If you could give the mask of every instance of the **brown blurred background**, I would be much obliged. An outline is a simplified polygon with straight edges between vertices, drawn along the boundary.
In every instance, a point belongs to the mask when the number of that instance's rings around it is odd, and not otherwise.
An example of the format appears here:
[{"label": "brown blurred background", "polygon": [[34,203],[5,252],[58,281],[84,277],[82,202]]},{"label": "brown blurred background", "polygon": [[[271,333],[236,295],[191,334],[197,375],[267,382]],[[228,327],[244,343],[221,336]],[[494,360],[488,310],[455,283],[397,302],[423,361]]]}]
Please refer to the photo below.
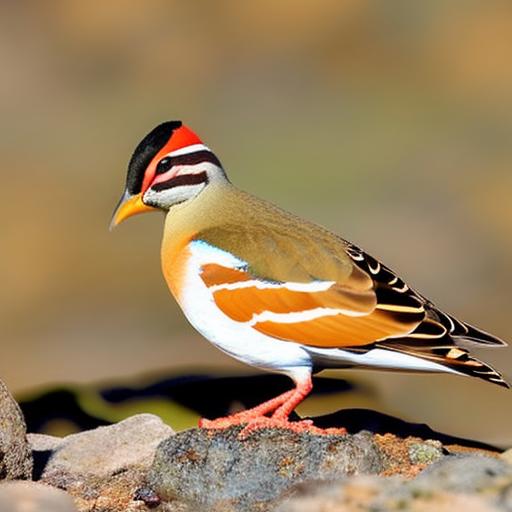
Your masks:
[{"label": "brown blurred background", "polygon": [[[221,159],[235,184],[325,225],[379,257],[440,306],[474,324],[511,341],[512,264],[512,3],[504,1],[396,1],[284,0],[192,2],[166,0],[91,2],[56,0],[52,2],[1,2],[0,7],[0,135],[2,198],[0,326],[1,330],[0,375],[18,395],[59,383],[79,384],[131,379],[154,372],[185,373],[195,368],[245,373],[252,371],[217,351],[190,328],[169,295],[160,272],[159,253],[162,218],[151,214],[131,220],[113,233],[107,231],[111,212],[122,190],[127,160],[143,135],[162,120],[181,119],[196,130]],[[340,375],[363,385],[364,392],[313,412],[327,412],[343,406],[369,406],[455,434],[492,442],[512,443],[512,393],[480,382],[447,376],[413,376],[351,371]],[[507,349],[485,352],[485,357],[512,378],[512,351]]]}]

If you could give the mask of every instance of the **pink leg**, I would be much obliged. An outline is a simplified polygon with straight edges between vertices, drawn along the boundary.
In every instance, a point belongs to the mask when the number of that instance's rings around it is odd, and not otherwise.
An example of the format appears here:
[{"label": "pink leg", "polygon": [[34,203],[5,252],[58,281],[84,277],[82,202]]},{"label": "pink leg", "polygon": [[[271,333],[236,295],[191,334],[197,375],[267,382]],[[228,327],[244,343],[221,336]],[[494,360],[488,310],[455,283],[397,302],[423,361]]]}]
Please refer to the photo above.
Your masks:
[{"label": "pink leg", "polygon": [[254,431],[267,428],[277,428],[289,430],[298,433],[307,432],[318,435],[346,435],[346,429],[342,428],[335,428],[323,429],[314,426],[312,420],[305,420],[290,422],[289,416],[297,406],[306,398],[313,388],[310,374],[307,377],[296,382],[296,387],[285,401],[278,407],[270,418],[265,416],[256,417],[249,421],[244,429],[240,433],[240,438],[246,438]]},{"label": "pink leg", "polygon": [[311,377],[310,375],[308,378],[297,383],[296,387],[288,398],[279,407],[272,416],[272,419],[288,421],[289,416],[293,411],[309,394],[313,387]]},{"label": "pink leg", "polygon": [[[225,417],[213,420],[201,419],[199,423],[200,428],[215,429],[224,429],[236,425],[247,424],[240,433],[240,438],[246,438],[254,431],[267,428],[277,428],[290,430],[297,433],[307,432],[319,435],[346,435],[346,429],[339,428],[322,429],[314,426],[312,420],[305,420],[290,422],[289,416],[298,404],[302,402],[312,390],[311,374],[308,374],[297,380],[295,389],[284,393],[251,409]],[[271,417],[265,415],[273,413]]]},{"label": "pink leg", "polygon": [[210,420],[203,418],[199,421],[199,427],[203,428],[218,429],[223,429],[235,425],[247,423],[251,420],[261,417],[265,417],[266,414],[273,412],[293,396],[296,390],[291,390],[261,404],[253,408],[225,417],[218,418],[214,420]]}]

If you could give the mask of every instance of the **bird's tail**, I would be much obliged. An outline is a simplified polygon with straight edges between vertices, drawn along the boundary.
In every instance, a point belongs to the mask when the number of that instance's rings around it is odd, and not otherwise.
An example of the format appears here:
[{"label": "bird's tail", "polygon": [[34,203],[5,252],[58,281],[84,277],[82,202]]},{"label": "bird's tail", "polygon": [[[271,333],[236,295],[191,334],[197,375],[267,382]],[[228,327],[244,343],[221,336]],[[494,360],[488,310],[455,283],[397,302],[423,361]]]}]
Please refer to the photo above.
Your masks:
[{"label": "bird's tail", "polygon": [[464,322],[458,322],[463,325],[463,330],[456,332],[450,334],[456,344],[461,343],[462,345],[477,346],[481,348],[490,347],[496,348],[497,347],[505,347],[509,345],[506,342],[499,338],[489,333]]},{"label": "bird's tail", "polygon": [[[394,340],[390,344],[385,341],[376,344],[379,348],[383,348],[423,359],[435,363],[459,374],[478,378],[486,381],[509,389],[510,385],[498,371],[491,366],[471,355],[468,349],[460,345],[452,338],[446,335],[445,339],[446,343],[442,343],[439,339],[437,346],[417,346],[415,347],[410,344],[401,344]],[[482,347],[482,341],[478,344]],[[497,345],[502,345],[502,342]]]}]

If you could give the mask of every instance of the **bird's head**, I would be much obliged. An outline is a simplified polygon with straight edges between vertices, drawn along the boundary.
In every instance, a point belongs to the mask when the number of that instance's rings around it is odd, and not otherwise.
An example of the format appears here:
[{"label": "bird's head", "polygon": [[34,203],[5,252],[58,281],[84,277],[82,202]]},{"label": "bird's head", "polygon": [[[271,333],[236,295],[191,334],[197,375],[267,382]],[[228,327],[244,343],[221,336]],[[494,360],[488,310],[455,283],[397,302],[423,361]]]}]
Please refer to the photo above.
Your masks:
[{"label": "bird's head", "polygon": [[211,182],[227,179],[221,164],[215,155],[202,142],[197,135],[179,121],[169,121],[159,125],[146,135],[135,149],[128,166],[125,190],[114,212],[111,223],[111,229],[130,216],[158,209],[167,210],[174,205],[187,201],[195,197]]}]

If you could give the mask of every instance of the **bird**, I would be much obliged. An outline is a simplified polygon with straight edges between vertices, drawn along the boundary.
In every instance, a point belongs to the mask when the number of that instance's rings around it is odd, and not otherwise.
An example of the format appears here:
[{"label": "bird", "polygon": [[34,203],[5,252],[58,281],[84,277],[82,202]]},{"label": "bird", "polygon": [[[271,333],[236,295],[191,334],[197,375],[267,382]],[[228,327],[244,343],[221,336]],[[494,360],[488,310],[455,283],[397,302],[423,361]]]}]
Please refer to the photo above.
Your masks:
[{"label": "bird", "polygon": [[253,408],[219,418],[199,420],[200,427],[214,429],[242,426],[245,435],[262,428],[284,428],[298,432],[308,431],[321,432],[310,419],[291,421],[290,415],[312,390],[312,375],[324,369],[362,368],[409,372],[446,373],[477,378],[506,388],[511,387],[497,370],[472,355],[470,348],[501,347],[508,345],[504,341],[443,311],[427,298],[409,286],[392,270],[357,246],[325,228],[288,212],[233,185],[219,159],[192,130],[178,121],[168,121],[158,125],[141,140],[129,161],[124,192],[113,214],[111,229],[132,215],[159,210],[166,213],[161,251],[162,271],[169,288],[190,324],[203,336],[226,354],[259,369],[286,375],[294,382],[294,388]]}]

